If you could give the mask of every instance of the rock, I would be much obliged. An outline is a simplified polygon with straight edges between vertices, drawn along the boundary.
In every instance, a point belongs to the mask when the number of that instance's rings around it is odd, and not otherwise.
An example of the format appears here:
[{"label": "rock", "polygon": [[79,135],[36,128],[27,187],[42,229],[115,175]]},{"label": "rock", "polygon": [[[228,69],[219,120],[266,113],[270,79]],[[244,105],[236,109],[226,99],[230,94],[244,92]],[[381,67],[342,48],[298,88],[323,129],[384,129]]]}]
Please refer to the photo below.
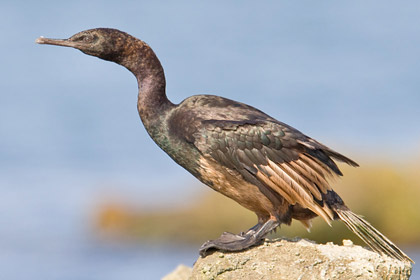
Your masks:
[{"label": "rock", "polygon": [[185,280],[190,278],[192,272],[192,268],[189,267],[181,264],[182,265],[178,265],[178,266],[174,271],[162,278],[162,280]]},{"label": "rock", "polygon": [[195,264],[189,277],[171,279],[195,280],[208,279],[218,280],[239,279],[298,279],[302,280],[319,279],[409,279],[412,268],[411,264],[399,261],[376,253],[361,247],[345,242],[346,246],[340,246],[329,243],[324,245],[301,239],[279,239],[266,242],[261,245],[242,252],[231,253],[221,252],[216,252],[204,258],[199,258]]}]

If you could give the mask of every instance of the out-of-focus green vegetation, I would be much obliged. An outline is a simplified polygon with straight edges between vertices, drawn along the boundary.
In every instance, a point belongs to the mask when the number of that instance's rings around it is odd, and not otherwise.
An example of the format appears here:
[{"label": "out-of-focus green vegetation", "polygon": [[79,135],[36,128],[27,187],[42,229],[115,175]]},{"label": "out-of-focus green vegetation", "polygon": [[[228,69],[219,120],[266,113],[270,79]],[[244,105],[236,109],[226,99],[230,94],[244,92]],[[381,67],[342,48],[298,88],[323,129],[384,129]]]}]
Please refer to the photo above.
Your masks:
[{"label": "out-of-focus green vegetation", "polygon": [[[142,239],[151,242],[175,242],[199,244],[208,239],[217,238],[222,232],[227,231],[238,233],[246,230],[257,222],[255,215],[231,200],[215,192],[206,192],[206,194],[193,200],[188,204],[178,209],[162,210],[154,212],[142,212],[131,209],[127,206],[116,203],[109,203],[101,207],[96,216],[98,232],[102,235],[119,238]],[[356,168],[340,166],[345,176],[333,183],[335,190],[353,211],[363,216],[388,237],[396,243],[406,245],[420,245],[420,187],[419,178],[420,166],[419,162],[405,166],[398,166],[383,162],[379,163],[375,162]],[[276,235],[291,237],[298,236],[308,238],[322,243],[330,241],[340,243],[342,239],[350,239],[359,244],[364,244],[345,227],[343,223],[336,221],[331,229],[321,218],[315,218],[310,234],[298,221],[294,221],[291,227],[284,225],[278,230]]]}]

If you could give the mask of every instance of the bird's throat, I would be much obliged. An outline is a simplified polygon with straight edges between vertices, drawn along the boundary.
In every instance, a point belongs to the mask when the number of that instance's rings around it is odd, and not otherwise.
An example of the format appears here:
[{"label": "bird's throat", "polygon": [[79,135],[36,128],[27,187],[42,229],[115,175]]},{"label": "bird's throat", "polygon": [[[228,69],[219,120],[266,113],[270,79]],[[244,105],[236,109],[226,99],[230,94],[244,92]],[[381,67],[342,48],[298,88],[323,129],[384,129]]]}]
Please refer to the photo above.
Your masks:
[{"label": "bird's throat", "polygon": [[166,85],[164,71],[159,60],[153,51],[147,44],[133,37],[133,41],[127,42],[128,46],[125,53],[118,63],[125,67],[136,76],[138,84],[138,101],[137,105],[139,114],[141,119],[149,133],[152,135],[152,131],[159,123],[168,110],[174,106],[167,98],[165,89]]}]

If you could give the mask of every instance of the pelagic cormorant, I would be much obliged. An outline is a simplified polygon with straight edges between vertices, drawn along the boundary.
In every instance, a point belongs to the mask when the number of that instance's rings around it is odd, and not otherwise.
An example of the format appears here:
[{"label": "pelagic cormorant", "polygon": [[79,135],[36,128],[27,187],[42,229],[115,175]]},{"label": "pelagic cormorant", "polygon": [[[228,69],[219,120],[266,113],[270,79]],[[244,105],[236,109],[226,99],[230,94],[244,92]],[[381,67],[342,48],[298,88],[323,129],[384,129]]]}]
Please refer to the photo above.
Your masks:
[{"label": "pelagic cormorant", "polygon": [[205,184],[255,213],[258,219],[258,224],[241,234],[224,233],[218,239],[205,242],[200,249],[200,254],[204,257],[209,249],[217,249],[231,251],[237,251],[245,249],[260,242],[267,234],[282,224],[290,224],[295,218],[309,228],[314,217],[321,216],[329,225],[332,220],[342,220],[350,230],[356,234],[375,251],[405,261],[413,261],[387,238],[366,221],[351,211],[339,196],[331,187],[328,181],[330,177],[343,175],[334,161],[340,161],[353,166],[359,165],[355,162],[291,127],[248,105],[221,97],[210,95],[198,95],[187,98],[178,105],[171,103],[166,96],[164,71],[160,62],[151,48],[144,42],[122,31],[106,28],[98,28],[80,32],[67,39],[49,39],[41,37],[36,40],[37,43],[76,48],[86,54],[117,63],[125,67],[134,74],[138,82],[138,112],[147,131],[151,137],[170,157]]}]

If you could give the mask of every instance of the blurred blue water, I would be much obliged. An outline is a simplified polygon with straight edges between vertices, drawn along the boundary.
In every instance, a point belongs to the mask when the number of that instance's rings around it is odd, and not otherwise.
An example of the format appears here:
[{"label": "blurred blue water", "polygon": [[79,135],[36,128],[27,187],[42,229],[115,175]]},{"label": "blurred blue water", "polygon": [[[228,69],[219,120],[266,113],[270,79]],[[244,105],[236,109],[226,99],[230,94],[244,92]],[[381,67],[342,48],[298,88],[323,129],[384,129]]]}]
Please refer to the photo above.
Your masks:
[{"label": "blurred blue water", "polygon": [[103,280],[122,279],[126,280],[151,279],[160,279],[174,269],[177,265],[182,263],[191,267],[198,256],[198,251],[183,247],[153,247],[145,245],[117,245],[98,243],[94,240],[72,239],[65,242],[56,238],[45,242],[23,244],[19,240],[15,243],[9,241],[8,246],[1,245],[0,250],[0,261],[1,265],[0,274],[0,279],[10,279],[19,280],[23,279],[70,280],[78,279],[85,280]]},{"label": "blurred blue water", "polygon": [[416,1],[384,3],[380,1],[324,2],[302,1],[296,2],[274,1],[263,4],[247,0],[238,4],[221,1],[204,2],[122,1],[9,1],[0,2],[1,48],[0,73],[0,279],[139,279],[137,273],[156,273],[153,263],[159,263],[158,274],[150,274],[150,280],[163,275],[183,260],[190,263],[196,258],[196,250],[161,250],[147,246],[114,248],[97,242],[91,232],[93,211],[98,203],[110,197],[128,198],[143,207],[169,207],[174,204],[185,204],[199,189],[192,177],[170,160],[150,139],[140,123],[136,109],[136,82],[129,72],[117,65],[86,56],[75,50],[35,45],[34,41],[38,36],[67,37],[80,30],[101,26],[119,28],[145,40],[154,48],[166,70],[168,97],[175,102],[197,93],[214,93],[251,104],[359,161],[361,157],[384,158],[403,162],[420,153],[419,79],[420,65],[419,42],[420,4]]}]

